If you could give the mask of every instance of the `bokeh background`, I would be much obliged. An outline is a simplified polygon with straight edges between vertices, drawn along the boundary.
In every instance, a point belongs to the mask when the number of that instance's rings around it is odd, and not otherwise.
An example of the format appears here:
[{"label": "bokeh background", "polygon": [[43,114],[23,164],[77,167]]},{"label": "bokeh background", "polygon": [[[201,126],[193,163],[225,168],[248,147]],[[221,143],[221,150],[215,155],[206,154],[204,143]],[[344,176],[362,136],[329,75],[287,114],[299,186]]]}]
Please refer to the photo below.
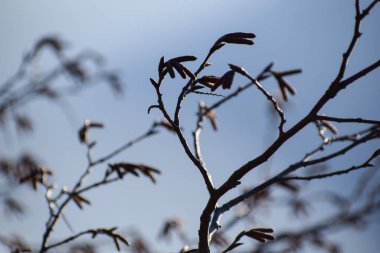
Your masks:
[{"label": "bokeh background", "polygon": [[[208,69],[208,74],[220,75],[227,71],[227,63],[235,63],[255,74],[272,61],[276,62],[275,68],[279,70],[302,68],[303,74],[288,78],[297,90],[297,96],[292,97],[286,110],[289,127],[306,113],[323,93],[337,73],[342,53],[346,48],[353,32],[354,18],[354,1],[248,0],[230,1],[202,0],[121,1],[79,0],[39,1],[0,0],[0,82],[2,83],[16,71],[23,55],[41,36],[54,34],[68,41],[68,52],[74,54],[84,48],[97,50],[106,58],[107,66],[118,71],[125,85],[125,96],[116,96],[104,85],[99,85],[76,96],[64,98],[65,110],[44,100],[36,101],[21,109],[33,119],[35,132],[31,135],[21,136],[11,130],[0,138],[0,154],[16,158],[23,152],[30,152],[54,170],[54,180],[61,185],[72,186],[86,166],[85,147],[78,142],[77,131],[85,119],[104,122],[106,129],[91,132],[91,137],[99,141],[94,154],[99,157],[146,131],[153,121],[161,118],[159,112],[153,110],[148,116],[147,108],[156,102],[155,93],[149,82],[149,77],[157,78],[157,64],[162,55],[167,59],[183,55],[194,55],[200,59],[194,64],[187,64],[193,71],[215,40],[225,33],[238,31],[253,32],[257,35],[254,47],[230,45],[223,48],[210,60],[214,65]],[[171,243],[156,239],[165,219],[176,217],[181,218],[187,232],[196,239],[199,217],[206,200],[207,194],[202,179],[183,151],[175,135],[162,130],[161,133],[117,156],[113,161],[143,162],[161,169],[162,173],[155,186],[145,178],[130,178],[87,194],[93,205],[82,211],[72,204],[67,208],[66,215],[76,231],[99,226],[117,226],[128,231],[137,231],[147,238],[158,252],[174,252],[182,245],[174,239]],[[216,134],[208,124],[202,135],[203,153],[216,185],[220,185],[232,171],[262,152],[274,138],[277,132],[270,115],[268,102],[253,88],[218,110],[220,129]],[[342,92],[321,111],[328,115],[345,117],[352,116],[379,119],[380,72],[377,71],[359,81],[349,89]],[[26,200],[27,216],[12,220],[0,214],[0,229],[3,234],[21,233],[30,244],[38,246],[48,213],[41,189],[37,193],[21,189],[17,193],[20,199]],[[249,174],[240,188],[227,196],[234,196],[245,187],[254,185],[290,164],[301,159],[304,154],[318,145],[320,141],[314,127],[310,126],[299,134],[279,151],[269,163]],[[378,59],[380,54],[380,10],[377,6],[362,26],[363,35],[351,59],[347,73],[354,73]],[[378,215],[365,233],[342,232],[333,237],[345,243],[344,252],[377,252],[379,245],[377,237],[380,231]],[[191,139],[191,132],[195,126],[197,103],[200,99],[210,104],[219,98],[209,96],[193,95],[186,102],[181,116],[186,136]],[[334,189],[343,193],[349,191],[360,172],[335,178],[310,183],[308,189]],[[369,152],[379,146],[379,142],[373,142],[351,153],[346,158],[330,165],[341,167],[364,160]],[[296,226],[287,222],[288,212],[261,219],[257,225],[278,228]],[[165,83],[164,96],[171,110],[184,80],[178,79]],[[60,222],[52,238],[59,239],[71,234],[66,226]],[[53,62],[47,55],[47,60],[41,59],[36,68],[47,69]],[[315,207],[313,214],[321,218],[328,210]],[[273,92],[277,85],[272,79],[264,85]],[[354,128],[339,124],[341,133],[349,132]],[[102,175],[106,166],[100,166],[93,176]],[[246,83],[241,79],[237,79],[233,86]],[[306,224],[313,218],[306,218],[299,223]],[[362,1],[364,6],[371,1]]]}]

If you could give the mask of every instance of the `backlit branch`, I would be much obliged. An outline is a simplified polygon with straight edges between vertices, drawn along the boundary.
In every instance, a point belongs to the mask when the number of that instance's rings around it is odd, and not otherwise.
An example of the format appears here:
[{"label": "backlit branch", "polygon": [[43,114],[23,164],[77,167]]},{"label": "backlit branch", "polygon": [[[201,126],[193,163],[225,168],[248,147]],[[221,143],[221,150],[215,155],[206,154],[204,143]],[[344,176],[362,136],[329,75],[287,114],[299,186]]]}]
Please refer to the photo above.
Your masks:
[{"label": "backlit branch", "polygon": [[213,184],[211,180],[211,177],[208,172],[202,165],[201,163],[195,156],[191,151],[183,134],[179,126],[172,120],[167,111],[163,101],[162,95],[160,90],[160,86],[163,80],[163,77],[159,79],[158,83],[157,83],[151,79],[152,84],[154,87],[156,91],[158,101],[158,106],[160,110],[163,114],[165,118],[170,124],[172,128],[176,133],[183,147],[185,152],[190,159],[200,172],[203,178],[209,193],[213,192],[214,190]]},{"label": "backlit branch", "polygon": [[334,171],[329,173],[325,173],[316,175],[308,176],[296,176],[282,177],[284,178],[279,181],[290,180],[304,180],[308,181],[316,179],[322,179],[339,175],[347,174],[348,173],[357,170],[370,167],[374,167],[373,166],[370,162],[375,158],[380,155],[380,149],[374,152],[374,153],[368,160],[361,164],[356,166],[351,166],[350,168],[341,170]]},{"label": "backlit branch", "polygon": [[372,120],[360,118],[343,118],[333,117],[321,115],[317,115],[316,118],[316,120],[320,120],[331,121],[341,123],[360,123],[373,124],[380,125],[380,120]]},{"label": "backlit branch", "polygon": [[319,164],[343,155],[347,152],[360,145],[361,144],[371,140],[378,139],[380,136],[380,129],[374,129],[373,131],[366,135],[360,138],[351,144],[335,152],[325,156],[312,160],[305,161],[303,160],[299,162],[289,166],[289,167],[270,179],[256,187],[235,198],[220,206],[215,209],[214,215],[210,229],[210,231],[213,231],[219,227],[219,220],[222,214],[238,204],[242,202],[248,198],[262,191],[272,185],[282,180],[286,176],[301,168],[304,168],[313,165]]}]

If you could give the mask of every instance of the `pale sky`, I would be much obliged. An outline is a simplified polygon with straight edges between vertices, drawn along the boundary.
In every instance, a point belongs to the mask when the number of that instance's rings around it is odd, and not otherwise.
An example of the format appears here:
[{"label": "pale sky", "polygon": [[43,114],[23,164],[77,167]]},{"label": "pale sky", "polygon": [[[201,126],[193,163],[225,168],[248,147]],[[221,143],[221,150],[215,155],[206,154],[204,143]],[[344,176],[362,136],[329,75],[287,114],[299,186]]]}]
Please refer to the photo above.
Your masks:
[{"label": "pale sky", "polygon": [[[226,1],[208,0],[119,1],[47,0],[42,1],[0,0],[0,84],[16,70],[22,56],[41,36],[55,34],[67,41],[72,54],[82,49],[93,49],[102,53],[111,69],[117,69],[126,84],[126,94],[117,99],[107,87],[98,86],[66,101],[75,113],[68,119],[59,107],[40,100],[21,110],[29,114],[35,122],[35,134],[25,137],[12,136],[10,141],[0,138],[0,154],[14,156],[29,150],[55,171],[55,179],[62,185],[72,185],[86,165],[85,148],[77,141],[77,131],[85,118],[103,122],[107,127],[93,134],[99,140],[94,155],[104,154],[142,133],[154,120],[162,118],[158,111],[147,114],[147,108],[156,102],[155,94],[149,82],[149,77],[157,78],[157,65],[161,56],[168,58],[184,55],[196,55],[201,61],[214,41],[224,34],[238,31],[255,33],[257,37],[253,47],[231,45],[224,48],[210,61],[216,66],[211,67],[209,74],[222,75],[227,69],[227,63],[233,63],[242,66],[254,75],[274,59],[279,70],[302,68],[303,74],[289,78],[297,90],[297,96],[292,97],[292,109],[287,116],[289,127],[306,113],[323,93],[337,73],[338,65],[352,35],[354,20],[354,1],[332,0],[312,1],[290,0],[256,1],[248,0]],[[157,241],[157,235],[165,219],[176,217],[182,218],[187,232],[194,238],[197,234],[199,217],[207,196],[201,177],[185,155],[175,136],[164,131],[158,135],[138,145],[118,156],[115,160],[146,163],[161,169],[163,173],[155,186],[145,178],[137,179],[131,178],[85,195],[94,203],[83,211],[72,205],[67,208],[66,214],[77,232],[91,227],[116,225],[122,228],[136,227],[161,252],[178,250],[181,244]],[[232,171],[262,152],[271,139],[267,103],[256,90],[251,90],[219,110],[220,131],[215,134],[207,124],[202,140],[205,158],[216,185],[220,185]],[[342,93],[321,111],[327,115],[347,117],[352,116],[379,119],[380,71],[376,71]],[[6,220],[0,215],[1,233],[20,232],[32,244],[40,241],[48,213],[41,191],[34,193],[20,190],[19,195],[28,199],[28,216],[18,220]],[[271,175],[295,161],[318,144],[315,128],[309,127],[281,150],[271,162],[271,172],[264,166],[244,180],[241,189],[260,183],[264,176]],[[354,73],[378,59],[380,54],[380,9],[378,6],[362,26],[363,35],[352,57],[347,73]],[[361,235],[345,233],[338,239],[349,241],[343,252],[354,253],[364,247],[366,252],[373,252],[380,246],[373,233],[380,233],[378,222],[371,227],[370,233]],[[201,99],[210,105],[217,98],[200,96],[190,98],[184,105],[182,116],[186,137],[190,140],[196,117],[197,101]],[[312,188],[328,187],[344,190],[355,178],[354,174],[337,179],[313,184]],[[164,96],[170,106],[184,81],[176,79],[165,84]],[[350,155],[348,161],[362,161],[367,153],[380,145],[374,142]],[[258,225],[287,227],[286,220],[275,218]],[[63,238],[71,233],[60,223],[52,238]],[[272,80],[265,83],[270,91],[276,88]],[[189,64],[189,68],[195,69],[195,64]],[[228,196],[236,196],[237,190]]]}]

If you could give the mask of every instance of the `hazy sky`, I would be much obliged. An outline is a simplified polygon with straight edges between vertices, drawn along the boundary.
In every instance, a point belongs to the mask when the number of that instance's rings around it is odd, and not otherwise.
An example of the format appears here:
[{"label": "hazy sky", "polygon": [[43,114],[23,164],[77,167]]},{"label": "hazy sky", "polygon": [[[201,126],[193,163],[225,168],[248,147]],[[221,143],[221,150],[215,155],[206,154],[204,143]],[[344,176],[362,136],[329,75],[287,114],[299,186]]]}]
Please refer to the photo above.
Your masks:
[{"label": "hazy sky", "polygon": [[[55,179],[62,185],[71,185],[86,165],[85,148],[78,143],[77,130],[85,119],[105,122],[106,128],[93,134],[99,142],[94,154],[100,156],[142,133],[154,120],[162,118],[158,111],[146,114],[147,107],[156,102],[155,94],[149,82],[149,77],[157,78],[157,64],[162,55],[168,58],[184,55],[196,55],[201,61],[215,40],[225,33],[240,31],[256,33],[254,47],[228,45],[210,60],[214,65],[207,74],[221,75],[227,70],[227,63],[235,63],[255,74],[274,59],[279,70],[302,68],[303,74],[289,79],[297,90],[297,96],[293,97],[287,117],[289,127],[306,113],[322,94],[336,74],[339,62],[352,34],[354,21],[354,1],[340,0],[307,1],[295,0],[238,0],[234,1],[218,0],[203,1],[199,0],[127,1],[114,0],[102,1],[67,0],[43,1],[0,0],[0,84],[16,70],[22,56],[41,36],[55,34],[67,41],[71,55],[85,48],[97,50],[104,55],[110,68],[118,70],[126,84],[126,95],[117,99],[108,88],[100,86],[65,100],[75,113],[68,118],[58,107],[43,101],[33,103],[22,111],[31,115],[35,123],[35,133],[27,137],[11,137],[12,141],[0,139],[0,154],[15,156],[29,150],[55,171]],[[73,204],[65,212],[77,231],[96,226],[119,226],[123,228],[136,227],[160,249],[176,251],[180,244],[165,246],[165,242],[155,242],[164,219],[175,217],[183,218],[185,229],[194,237],[197,233],[199,217],[207,196],[200,176],[185,155],[174,135],[163,132],[118,156],[115,160],[146,163],[160,168],[163,172],[155,186],[145,179],[129,179],[87,194],[94,204],[81,213]],[[203,134],[204,155],[216,184],[220,185],[227,176],[246,161],[261,153],[272,137],[267,101],[252,89],[218,111],[221,131],[214,133],[208,124]],[[321,111],[333,116],[362,116],[379,120],[380,71],[377,71],[342,93]],[[20,190],[20,195],[29,199],[28,208],[29,216],[19,220],[6,221],[0,216],[1,232],[21,232],[30,243],[39,242],[48,213],[41,191],[32,194]],[[240,190],[257,183],[264,177],[286,167],[319,143],[314,129],[310,127],[301,133],[271,161],[272,171],[264,167],[248,176]],[[380,54],[380,9],[378,6],[362,26],[363,35],[349,65],[348,73],[354,73],[378,59]],[[213,97],[195,96],[185,103],[182,115],[186,137],[190,138],[195,124],[196,103],[200,98],[210,104],[218,98]],[[359,247],[367,247],[370,253],[379,245],[372,234],[349,238],[351,243],[345,252],[358,252]],[[165,84],[165,98],[171,106],[184,81],[178,79]],[[355,175],[327,181],[322,187],[347,188],[354,179]],[[349,156],[348,161],[363,160],[368,151],[379,145],[378,141]],[[70,233],[63,224],[59,224],[53,238],[62,238]],[[262,225],[276,227],[276,223],[287,224],[280,220],[267,220]],[[270,91],[276,87],[272,80],[265,83]],[[370,228],[378,234],[380,230],[379,223]],[[104,167],[100,166],[95,174],[100,176]],[[189,64],[192,70],[197,65]],[[39,68],[47,68],[41,63]]]}]

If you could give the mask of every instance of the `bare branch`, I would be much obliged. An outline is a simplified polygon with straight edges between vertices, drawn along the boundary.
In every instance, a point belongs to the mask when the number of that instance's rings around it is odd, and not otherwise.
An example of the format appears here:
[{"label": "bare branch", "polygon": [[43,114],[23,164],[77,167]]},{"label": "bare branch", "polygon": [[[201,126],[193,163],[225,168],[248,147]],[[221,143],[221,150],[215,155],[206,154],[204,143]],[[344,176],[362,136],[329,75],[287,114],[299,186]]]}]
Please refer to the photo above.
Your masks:
[{"label": "bare branch", "polygon": [[167,111],[164,104],[162,97],[162,95],[159,88],[161,84],[163,79],[159,79],[158,85],[154,86],[156,91],[158,102],[159,107],[165,118],[171,125],[174,130],[176,133],[183,147],[185,152],[190,159],[200,172],[203,178],[209,193],[215,192],[214,191],[214,187],[210,176],[206,168],[203,167],[201,163],[195,156],[191,151],[188,145],[186,140],[183,135],[181,128],[172,120]]},{"label": "bare branch", "polygon": [[264,94],[268,100],[272,103],[275,110],[278,114],[280,118],[279,133],[280,136],[284,134],[284,130],[283,127],[286,121],[284,114],[278,103],[272,95],[267,91],[266,91],[264,87],[243,68],[230,64],[230,68],[233,70],[246,77]]},{"label": "bare branch", "polygon": [[100,228],[96,229],[90,229],[76,234],[67,238],[66,239],[59,242],[46,247],[46,251],[56,247],[63,245],[79,238],[83,236],[83,235],[90,234],[93,238],[97,236],[98,234],[102,234],[104,235],[112,238],[115,245],[118,251],[122,250],[121,249],[120,246],[119,241],[128,246],[129,244],[127,240],[119,234],[114,232],[116,229],[116,227],[109,229]]},{"label": "bare branch", "polygon": [[[308,181],[316,179],[322,179],[335,176],[349,173],[353,171],[365,168],[372,167],[374,166],[369,162],[376,156],[372,155],[368,160],[361,164],[357,166],[351,166],[351,167],[347,169],[339,170],[328,173],[321,174],[310,176],[298,176],[288,177],[284,177],[279,181],[288,180],[306,180]],[[378,154],[380,150],[377,150],[377,151]],[[374,153],[375,155],[376,153],[376,152]]]},{"label": "bare branch", "polygon": [[358,123],[375,124],[380,125],[380,120],[372,120],[360,118],[343,118],[333,117],[321,115],[317,115],[316,118],[318,120],[332,121],[340,123]]},{"label": "bare branch", "polygon": [[348,48],[344,54],[338,74],[325,93],[313,107],[307,115],[282,135],[260,155],[254,159],[248,162],[236,170],[234,172],[225,182],[218,190],[219,195],[223,195],[228,191],[236,186],[240,179],[250,171],[268,160],[285,142],[296,134],[300,131],[306,126],[310,123],[314,121],[317,114],[325,104],[337,94],[343,87],[339,86],[345,72],[349,57],[353,50],[355,45],[361,34],[359,31],[360,23],[362,19],[360,17],[359,2],[360,1],[356,0],[356,19],[354,31],[354,34],[348,47]]},{"label": "bare branch", "polygon": [[344,80],[341,81],[339,85],[341,88],[342,89],[346,88],[349,85],[354,82],[363,77],[369,73],[380,67],[380,60],[379,60],[374,63],[370,65],[362,70]]},{"label": "bare branch", "polygon": [[123,145],[118,148],[107,155],[101,158],[100,158],[92,163],[93,166],[100,164],[105,162],[122,152],[136,144],[149,137],[158,133],[157,132],[155,129],[155,125],[153,124],[146,132],[134,139],[129,141]]},{"label": "bare branch", "polygon": [[343,155],[357,146],[368,141],[379,138],[380,136],[380,129],[374,129],[372,133],[367,134],[351,144],[335,152],[320,158],[312,160],[306,161],[301,161],[291,165],[289,167],[270,179],[256,187],[235,198],[220,206],[216,208],[210,229],[210,231],[213,231],[219,227],[218,222],[222,214],[251,196],[252,196],[258,193],[277,182],[281,181],[283,177],[290,174],[298,169],[317,164],[322,163],[337,157]]},{"label": "bare branch", "polygon": [[206,109],[204,104],[201,102],[199,103],[198,118],[195,131],[193,133],[194,146],[195,154],[197,158],[201,163],[203,167],[205,167],[205,163],[204,161],[201,153],[200,136],[202,129],[203,129],[204,119],[203,111]]}]

